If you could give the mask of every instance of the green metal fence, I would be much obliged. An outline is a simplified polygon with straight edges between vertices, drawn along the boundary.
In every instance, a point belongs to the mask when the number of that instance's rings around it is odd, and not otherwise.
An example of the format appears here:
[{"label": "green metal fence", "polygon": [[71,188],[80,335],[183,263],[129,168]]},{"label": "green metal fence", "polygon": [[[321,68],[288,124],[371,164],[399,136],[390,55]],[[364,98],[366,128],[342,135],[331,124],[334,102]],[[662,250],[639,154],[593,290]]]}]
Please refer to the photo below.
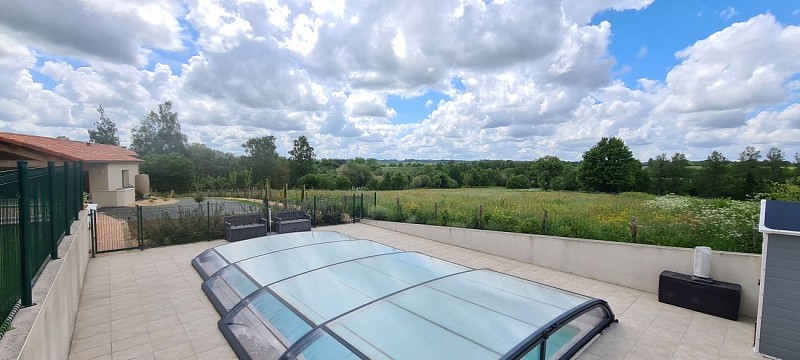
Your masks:
[{"label": "green metal fence", "polygon": [[0,319],[6,319],[0,326],[0,335],[8,328],[10,317],[20,305],[24,307],[32,305],[32,287],[42,270],[49,260],[58,258],[58,245],[65,235],[69,235],[70,225],[77,217],[83,205],[82,168],[80,163],[65,163],[61,166],[55,166],[55,162],[49,162],[46,168],[28,168],[27,162],[21,160],[15,170],[0,171]]}]

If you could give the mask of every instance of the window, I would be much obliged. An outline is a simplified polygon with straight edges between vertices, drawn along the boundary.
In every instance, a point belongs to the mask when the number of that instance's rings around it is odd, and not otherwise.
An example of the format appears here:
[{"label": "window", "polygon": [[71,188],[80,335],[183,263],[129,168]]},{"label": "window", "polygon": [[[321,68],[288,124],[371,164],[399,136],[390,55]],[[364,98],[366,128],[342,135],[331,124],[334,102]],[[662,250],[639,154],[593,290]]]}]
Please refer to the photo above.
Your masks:
[{"label": "window", "polygon": [[127,188],[130,187],[129,172],[129,170],[122,170],[122,186],[123,188]]}]

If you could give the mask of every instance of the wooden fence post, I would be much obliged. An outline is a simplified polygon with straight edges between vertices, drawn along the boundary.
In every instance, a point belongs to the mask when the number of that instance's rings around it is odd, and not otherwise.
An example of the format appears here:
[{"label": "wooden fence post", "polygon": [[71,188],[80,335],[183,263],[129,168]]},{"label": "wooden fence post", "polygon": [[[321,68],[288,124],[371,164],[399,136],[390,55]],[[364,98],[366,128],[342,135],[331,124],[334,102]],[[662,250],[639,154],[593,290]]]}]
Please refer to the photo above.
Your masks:
[{"label": "wooden fence post", "polygon": [[438,222],[438,201],[435,201],[434,206],[434,217]]},{"label": "wooden fence post", "polygon": [[638,225],[636,217],[634,215],[631,220],[630,225],[630,229],[632,242],[636,243],[637,241]]},{"label": "wooden fence post", "polygon": [[548,219],[548,210],[545,209],[541,225],[542,234],[544,234]]},{"label": "wooden fence post", "polygon": [[483,206],[481,203],[479,206],[478,212],[477,227],[478,229],[482,229],[483,227],[482,220],[483,210]]}]

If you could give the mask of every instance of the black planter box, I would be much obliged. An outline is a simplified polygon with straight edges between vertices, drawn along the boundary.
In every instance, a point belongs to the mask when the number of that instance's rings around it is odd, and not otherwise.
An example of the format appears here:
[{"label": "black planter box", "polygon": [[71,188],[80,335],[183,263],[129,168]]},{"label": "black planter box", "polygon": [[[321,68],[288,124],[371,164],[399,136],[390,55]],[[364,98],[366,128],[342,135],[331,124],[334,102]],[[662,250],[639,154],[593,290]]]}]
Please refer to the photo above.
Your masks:
[{"label": "black planter box", "polygon": [[691,276],[664,270],[660,275],[658,296],[660,302],[732,320],[738,320],[741,294],[741,285],[717,281],[710,283],[692,280]]}]

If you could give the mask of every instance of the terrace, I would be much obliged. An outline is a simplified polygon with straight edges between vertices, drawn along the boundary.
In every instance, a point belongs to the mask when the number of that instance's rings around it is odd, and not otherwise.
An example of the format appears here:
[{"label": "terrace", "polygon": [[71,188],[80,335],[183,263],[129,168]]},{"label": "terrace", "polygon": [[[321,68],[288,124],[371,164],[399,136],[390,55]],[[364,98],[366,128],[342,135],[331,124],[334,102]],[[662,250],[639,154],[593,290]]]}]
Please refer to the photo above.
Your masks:
[{"label": "terrace", "polygon": [[[206,249],[227,242],[215,241],[104,255],[89,260],[69,351],[69,359],[223,359],[236,357],[216,325],[219,316],[200,288],[202,280],[190,264],[191,259]],[[619,319],[579,355],[581,359],[760,359],[752,352],[755,322],[751,317],[732,321],[660,303],[654,294],[587,278],[465,248],[364,224],[350,224],[324,228],[358,238],[370,239],[399,249],[419,252],[474,268],[486,268],[575,292],[607,300]]]}]

